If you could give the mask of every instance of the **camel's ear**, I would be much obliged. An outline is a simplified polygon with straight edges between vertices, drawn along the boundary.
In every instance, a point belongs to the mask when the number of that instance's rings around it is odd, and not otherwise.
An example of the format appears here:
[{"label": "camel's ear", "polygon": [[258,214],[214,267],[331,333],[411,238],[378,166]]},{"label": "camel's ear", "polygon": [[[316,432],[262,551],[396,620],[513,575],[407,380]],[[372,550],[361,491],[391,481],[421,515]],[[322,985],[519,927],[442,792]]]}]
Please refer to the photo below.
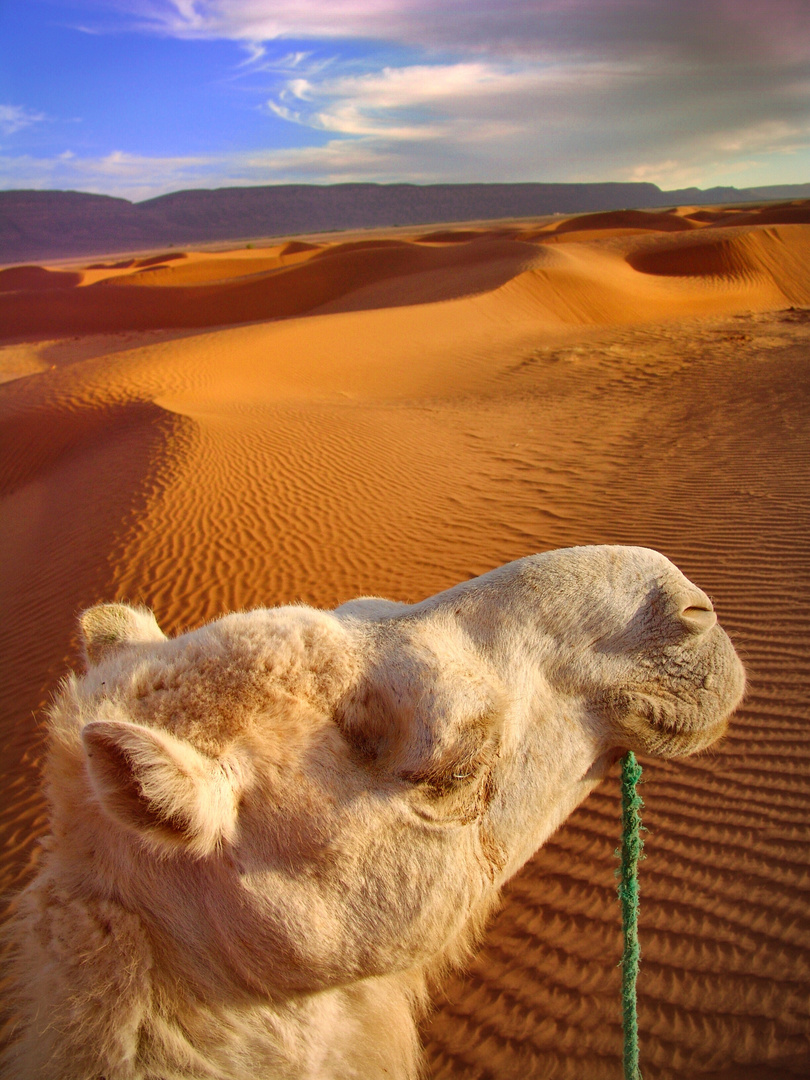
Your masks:
[{"label": "camel's ear", "polygon": [[206,856],[235,837],[239,794],[238,771],[233,762],[206,757],[190,744],[160,730],[115,720],[89,722],[82,730],[87,769],[94,792],[108,815],[135,832],[157,849],[183,848],[196,856]]},{"label": "camel's ear", "polygon": [[449,639],[438,643],[445,648],[406,647],[397,649],[395,658],[376,665],[351,705],[341,715],[340,722],[346,736],[380,768],[412,783],[431,801],[431,817],[470,821],[485,809],[491,793],[490,776],[502,736],[506,713],[507,692],[478,658]]},{"label": "camel's ear", "polygon": [[151,612],[144,608],[135,608],[128,605],[116,603],[102,603],[86,610],[78,617],[85,656],[89,665],[96,664],[109,657],[123,647],[132,644],[163,641],[165,637]]}]

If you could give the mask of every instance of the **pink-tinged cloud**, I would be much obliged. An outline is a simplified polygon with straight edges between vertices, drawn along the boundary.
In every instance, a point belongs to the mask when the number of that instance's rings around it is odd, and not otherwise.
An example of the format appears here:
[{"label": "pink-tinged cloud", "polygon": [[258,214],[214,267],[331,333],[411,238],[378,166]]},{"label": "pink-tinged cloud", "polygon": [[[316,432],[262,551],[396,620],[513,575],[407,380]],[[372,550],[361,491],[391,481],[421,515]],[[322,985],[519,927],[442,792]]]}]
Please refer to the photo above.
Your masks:
[{"label": "pink-tinged cloud", "polygon": [[810,55],[810,4],[805,0],[502,0],[498,4],[487,0],[313,0],[113,0],[117,9],[128,12],[143,28],[183,37],[215,37],[256,42],[273,40],[280,37],[329,39],[362,38],[447,50],[523,55],[669,56],[700,61],[769,56],[789,62]]}]

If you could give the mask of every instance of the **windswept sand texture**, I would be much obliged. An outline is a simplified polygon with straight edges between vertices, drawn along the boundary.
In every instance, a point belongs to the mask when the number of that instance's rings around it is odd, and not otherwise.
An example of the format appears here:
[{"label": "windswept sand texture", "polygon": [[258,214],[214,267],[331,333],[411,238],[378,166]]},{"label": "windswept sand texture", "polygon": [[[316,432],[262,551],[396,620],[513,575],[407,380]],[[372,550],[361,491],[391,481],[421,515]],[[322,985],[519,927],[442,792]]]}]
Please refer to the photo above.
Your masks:
[{"label": "windswept sand texture", "polygon": [[[42,705],[75,655],[74,616],[99,599],[126,599],[150,604],[168,633],[195,625],[229,609],[301,600],[331,607],[360,592],[414,600],[533,551],[582,543],[632,543],[658,547],[711,594],[750,671],[748,699],[722,746],[693,761],[650,764],[645,773],[647,858],[642,867],[640,1021],[644,1080],[782,1080],[810,1070],[810,322],[810,215],[802,205],[599,214],[556,222],[297,241],[257,250],[111,257],[89,265],[0,269],[0,489],[3,501],[0,552],[3,892],[27,880],[45,821],[38,784]],[[424,1031],[433,1078],[611,1080],[620,1076],[619,924],[614,875],[619,816],[615,774],[514,880],[469,972],[450,978]]]}]

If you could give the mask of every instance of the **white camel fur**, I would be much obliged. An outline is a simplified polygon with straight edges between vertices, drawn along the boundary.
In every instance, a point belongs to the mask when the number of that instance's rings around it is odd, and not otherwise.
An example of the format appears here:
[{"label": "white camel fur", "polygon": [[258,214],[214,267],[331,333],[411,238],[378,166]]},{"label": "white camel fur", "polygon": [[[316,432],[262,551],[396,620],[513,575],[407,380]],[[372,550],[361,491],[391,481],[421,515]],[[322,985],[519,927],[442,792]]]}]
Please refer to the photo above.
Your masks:
[{"label": "white camel fur", "polygon": [[230,615],[170,640],[147,611],[117,604],[92,607],[80,619],[89,670],[66,680],[50,713],[50,748],[45,774],[51,821],[36,877],[18,899],[9,932],[16,975],[17,1036],[6,1056],[4,1076],[21,1080],[215,1080],[415,1078],[421,1067],[416,1025],[432,978],[465,959],[505,883],[597,785],[624,748],[668,758],[693,753],[718,740],[743,693],[744,671],[706,596],[659,553],[640,548],[586,546],[521,559],[412,606],[365,597],[328,612],[297,605]]}]

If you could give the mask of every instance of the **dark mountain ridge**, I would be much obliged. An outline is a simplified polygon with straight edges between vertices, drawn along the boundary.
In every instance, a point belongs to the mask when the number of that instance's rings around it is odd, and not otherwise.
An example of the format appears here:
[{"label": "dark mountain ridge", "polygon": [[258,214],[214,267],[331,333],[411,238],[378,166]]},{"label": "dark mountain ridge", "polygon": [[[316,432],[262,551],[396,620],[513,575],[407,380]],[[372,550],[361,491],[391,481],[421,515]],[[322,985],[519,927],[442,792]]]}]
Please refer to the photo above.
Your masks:
[{"label": "dark mountain ridge", "polygon": [[520,184],[440,184],[432,185],[359,183],[332,185],[281,185],[182,190],[138,203],[119,198],[73,191],[0,190],[0,264],[180,245],[350,229],[541,216],[558,213],[568,214],[625,208],[649,208],[683,204],[707,205],[810,197],[810,184],[772,186],[748,189],[724,188],[663,191],[652,183]]}]

